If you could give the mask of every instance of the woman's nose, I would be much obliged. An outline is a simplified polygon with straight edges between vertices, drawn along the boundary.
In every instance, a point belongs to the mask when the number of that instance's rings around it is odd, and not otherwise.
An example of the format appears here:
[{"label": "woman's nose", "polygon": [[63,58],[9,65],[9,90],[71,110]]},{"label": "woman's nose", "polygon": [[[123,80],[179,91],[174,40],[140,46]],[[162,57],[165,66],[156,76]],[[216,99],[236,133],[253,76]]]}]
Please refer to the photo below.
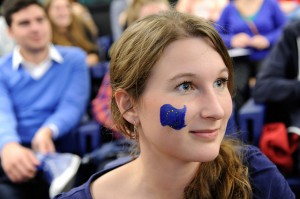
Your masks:
[{"label": "woman's nose", "polygon": [[222,99],[213,89],[209,91],[204,95],[202,100],[201,100],[203,104],[200,113],[202,118],[204,118],[218,120],[222,119],[225,115],[225,111],[221,101]]}]

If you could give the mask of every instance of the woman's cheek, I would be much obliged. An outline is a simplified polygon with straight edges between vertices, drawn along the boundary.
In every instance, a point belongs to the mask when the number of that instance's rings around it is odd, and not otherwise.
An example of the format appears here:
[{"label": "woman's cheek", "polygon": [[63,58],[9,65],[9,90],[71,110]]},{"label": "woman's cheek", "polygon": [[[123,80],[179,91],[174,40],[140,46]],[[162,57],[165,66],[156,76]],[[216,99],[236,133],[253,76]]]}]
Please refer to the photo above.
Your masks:
[{"label": "woman's cheek", "polygon": [[168,126],[176,130],[179,130],[185,127],[186,126],[186,122],[185,120],[187,108],[186,105],[183,105],[183,108],[179,107],[178,108],[170,104],[165,104],[160,107],[160,122],[162,126]]}]

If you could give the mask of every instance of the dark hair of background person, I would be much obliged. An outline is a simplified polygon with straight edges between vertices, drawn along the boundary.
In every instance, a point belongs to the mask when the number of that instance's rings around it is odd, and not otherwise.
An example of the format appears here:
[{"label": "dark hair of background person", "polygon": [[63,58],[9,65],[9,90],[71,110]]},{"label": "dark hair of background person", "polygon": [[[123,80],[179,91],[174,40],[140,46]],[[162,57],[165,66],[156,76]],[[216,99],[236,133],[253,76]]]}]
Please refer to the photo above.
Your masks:
[{"label": "dark hair of background person", "polygon": [[3,0],[0,0],[0,16],[2,16],[2,6]]},{"label": "dark hair of background person", "polygon": [[31,5],[37,5],[43,8],[42,4],[35,0],[4,0],[2,4],[2,13],[6,21],[8,26],[10,27],[12,23],[12,15],[17,12]]}]

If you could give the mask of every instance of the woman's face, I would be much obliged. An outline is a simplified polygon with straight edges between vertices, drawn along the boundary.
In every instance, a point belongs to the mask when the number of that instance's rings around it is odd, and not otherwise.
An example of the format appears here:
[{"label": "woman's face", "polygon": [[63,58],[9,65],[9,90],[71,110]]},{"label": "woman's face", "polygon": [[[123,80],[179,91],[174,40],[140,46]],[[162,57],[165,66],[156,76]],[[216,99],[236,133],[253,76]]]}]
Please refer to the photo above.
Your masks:
[{"label": "woman's face", "polygon": [[232,111],[232,100],[227,85],[228,75],[228,70],[219,54],[209,45],[205,39],[197,38],[189,38],[175,41],[166,47],[161,57],[154,67],[151,75],[148,80],[145,90],[139,102],[135,107],[137,111],[139,120],[138,127],[138,131],[140,138],[141,153],[147,153],[154,156],[160,155],[186,162],[205,162],[213,160],[219,153],[220,145],[225,133],[227,123]]},{"label": "woman's face", "polygon": [[69,1],[67,0],[52,0],[48,12],[49,17],[53,23],[57,26],[62,28],[66,28],[71,24],[72,20],[71,9],[71,5]]}]

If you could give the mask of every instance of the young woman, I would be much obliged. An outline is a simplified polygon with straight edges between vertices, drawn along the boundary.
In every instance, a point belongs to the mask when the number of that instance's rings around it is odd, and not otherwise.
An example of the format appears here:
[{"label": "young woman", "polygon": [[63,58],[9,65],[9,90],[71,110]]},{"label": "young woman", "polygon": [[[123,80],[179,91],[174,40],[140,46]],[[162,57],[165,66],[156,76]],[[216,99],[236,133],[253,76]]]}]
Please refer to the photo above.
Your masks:
[{"label": "young woman", "polygon": [[225,46],[215,29],[207,21],[196,17],[171,11],[162,14],[149,16],[130,26],[112,48],[110,70],[113,95],[111,104],[112,114],[118,128],[128,138],[136,140],[139,153],[129,162],[93,175],[88,182],[77,188],[56,197],[64,199],[71,198],[103,199],[118,198],[126,199],[139,198],[147,199],[160,198],[166,199],[227,198],[233,199],[260,198],[295,198],[284,178],[273,164],[256,148],[249,146],[243,146],[229,138],[224,138],[225,131],[232,109],[233,77],[232,63]]},{"label": "young woman", "polygon": [[79,18],[74,14],[72,13],[71,0],[47,0],[45,3],[45,8],[52,26],[53,31],[52,39],[52,43],[65,46],[76,46],[82,48],[87,54],[87,64],[91,67],[95,65],[99,62],[99,50],[96,44],[96,38],[88,27],[83,20]]}]

